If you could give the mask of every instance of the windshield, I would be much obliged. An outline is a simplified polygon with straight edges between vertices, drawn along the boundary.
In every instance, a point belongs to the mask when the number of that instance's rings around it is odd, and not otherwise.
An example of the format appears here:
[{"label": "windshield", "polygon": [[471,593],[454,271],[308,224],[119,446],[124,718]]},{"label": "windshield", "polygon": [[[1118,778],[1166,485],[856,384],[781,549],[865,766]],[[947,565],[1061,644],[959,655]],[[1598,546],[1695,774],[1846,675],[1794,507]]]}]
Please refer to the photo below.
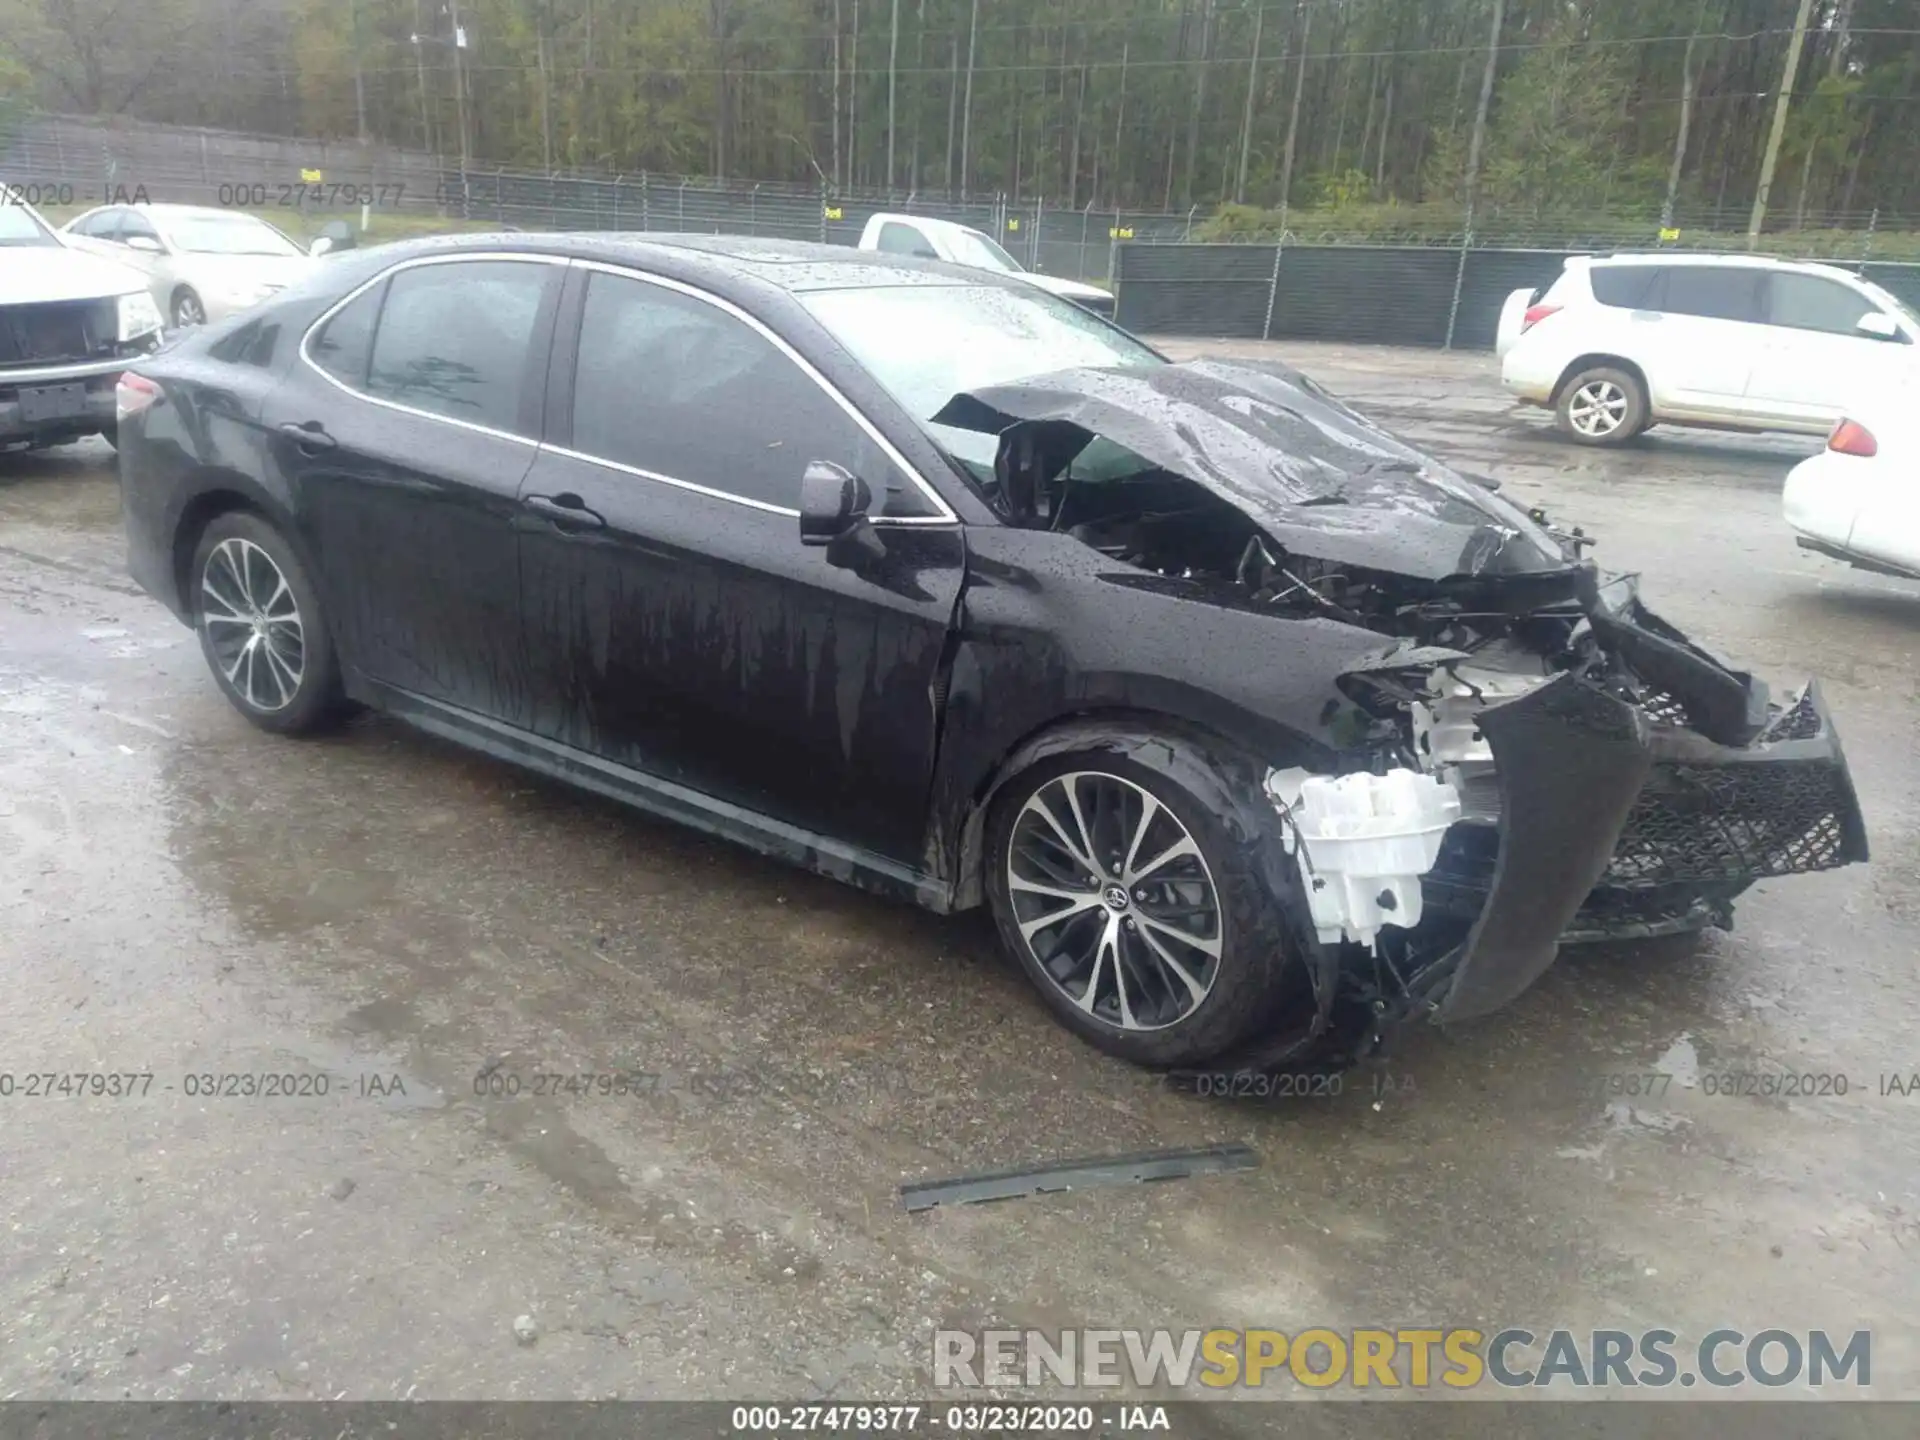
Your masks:
[{"label": "windshield", "polygon": [[230,255],[299,256],[302,252],[288,238],[266,223],[245,215],[183,216],[167,224],[167,233],[175,248],[183,252]]},{"label": "windshield", "polygon": [[57,246],[61,244],[25,204],[14,199],[0,186],[0,246]]},{"label": "windshield", "polygon": [[952,245],[955,262],[980,268],[1012,273],[1024,273],[1025,268],[1007,251],[980,231],[962,227],[954,232]]},{"label": "windshield", "polygon": [[[1036,289],[982,285],[925,285],[802,292],[800,300],[928,430],[946,451],[982,477],[990,475],[998,437],[931,423],[933,417],[957,394],[1065,369],[1164,364],[1163,359],[1145,345],[1068,302]],[[1075,463],[1076,474],[1093,460],[1098,441]]]}]

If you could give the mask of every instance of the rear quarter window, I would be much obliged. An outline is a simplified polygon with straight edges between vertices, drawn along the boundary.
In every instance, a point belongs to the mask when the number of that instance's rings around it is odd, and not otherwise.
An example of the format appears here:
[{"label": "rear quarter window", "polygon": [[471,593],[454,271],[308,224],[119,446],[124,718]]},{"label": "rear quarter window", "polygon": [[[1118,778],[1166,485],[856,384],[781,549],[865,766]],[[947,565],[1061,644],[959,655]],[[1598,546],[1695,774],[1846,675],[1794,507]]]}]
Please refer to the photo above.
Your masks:
[{"label": "rear quarter window", "polygon": [[1659,267],[1647,265],[1609,265],[1593,267],[1590,272],[1590,283],[1595,298],[1599,303],[1610,307],[1639,310],[1657,308],[1662,271]]}]

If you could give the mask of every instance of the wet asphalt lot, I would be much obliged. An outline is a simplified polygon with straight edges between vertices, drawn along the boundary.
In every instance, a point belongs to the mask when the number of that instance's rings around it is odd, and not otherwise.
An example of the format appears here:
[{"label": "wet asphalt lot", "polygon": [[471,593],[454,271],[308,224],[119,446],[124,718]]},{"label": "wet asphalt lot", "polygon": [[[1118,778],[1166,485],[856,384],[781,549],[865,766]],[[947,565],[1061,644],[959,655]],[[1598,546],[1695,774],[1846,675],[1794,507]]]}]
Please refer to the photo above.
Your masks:
[{"label": "wet asphalt lot", "polygon": [[[1798,552],[1778,518],[1779,481],[1807,442],[1657,432],[1619,454],[1577,451],[1498,391],[1491,358],[1289,345],[1282,352],[1393,428],[1598,536],[1603,563],[1646,572],[1649,603],[1782,686],[1818,673],[1845,737],[1876,857],[1869,868],[1763,884],[1741,902],[1735,933],[1572,953],[1506,1014],[1407,1048],[1378,1099],[1364,1074],[1335,1099],[1230,1105],[1180,1096],[1057,1029],[978,917],[942,920],[799,874],[368,717],[325,741],[285,742],[252,730],[219,697],[190,634],[126,581],[112,454],[94,442],[0,465],[0,1072],[150,1073],[142,1097],[0,1098],[0,1398],[898,1397],[928,1394],[934,1327],[1439,1325],[1874,1330],[1873,1394],[1920,1397],[1920,1098],[1881,1094],[1882,1075],[1920,1073],[1914,923],[1920,916],[1920,589]],[[902,1180],[1095,1153],[1236,1141],[1261,1152],[1256,1172],[906,1216],[894,1194]],[[1730,1069],[1845,1075],[1848,1095],[1792,1100],[1706,1095],[1698,1077]],[[325,1099],[189,1096],[191,1075],[329,1075]],[[533,1095],[537,1075],[625,1072],[659,1077],[641,1096]],[[1609,1099],[1608,1075],[1670,1074],[1661,1097]],[[521,1095],[475,1095],[487,1066]]]}]

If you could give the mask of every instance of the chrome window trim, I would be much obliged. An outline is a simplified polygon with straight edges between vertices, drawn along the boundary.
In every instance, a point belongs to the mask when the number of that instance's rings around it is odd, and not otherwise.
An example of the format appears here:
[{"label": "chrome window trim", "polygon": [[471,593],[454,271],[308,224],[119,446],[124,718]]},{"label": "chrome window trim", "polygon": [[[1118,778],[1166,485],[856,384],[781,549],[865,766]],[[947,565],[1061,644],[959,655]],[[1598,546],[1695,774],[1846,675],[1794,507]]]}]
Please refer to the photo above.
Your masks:
[{"label": "chrome window trim", "polygon": [[[773,344],[845,412],[937,509],[937,514],[925,516],[873,517],[870,524],[887,526],[959,524],[959,517],[919,470],[833,383],[772,328],[734,303],[688,283],[616,263],[576,258],[569,263],[575,268],[596,271],[655,285],[702,301],[741,321]],[[574,458],[716,498],[732,501],[761,511],[797,518],[800,511],[633,467],[597,456],[549,445],[545,448]]]},{"label": "chrome window trim", "polygon": [[517,443],[538,450],[542,445],[538,439],[380,398],[347,384],[318,364],[310,353],[311,338],[339,312],[377,284],[405,270],[431,265],[479,261],[506,261],[565,266],[569,257],[525,252],[465,251],[450,254],[416,257],[381,270],[332,305],[311,323],[302,337],[299,352],[301,360],[319,376],[343,392],[361,401],[393,411],[450,425],[472,432]]}]

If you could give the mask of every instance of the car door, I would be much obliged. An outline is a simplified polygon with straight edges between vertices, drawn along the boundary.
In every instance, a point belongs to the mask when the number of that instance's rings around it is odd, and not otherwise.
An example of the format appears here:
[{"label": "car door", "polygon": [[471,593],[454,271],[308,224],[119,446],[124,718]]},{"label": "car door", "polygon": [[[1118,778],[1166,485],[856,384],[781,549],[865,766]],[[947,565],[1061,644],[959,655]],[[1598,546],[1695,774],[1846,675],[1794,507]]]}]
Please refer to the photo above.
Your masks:
[{"label": "car door", "polygon": [[1903,328],[1892,339],[1869,335],[1858,328],[1863,316],[1882,312],[1874,298],[1836,278],[1794,271],[1777,271],[1767,276],[1767,337],[1756,352],[1749,387],[1750,409],[1771,419],[1819,429],[1832,425],[1847,409],[1879,391],[1902,372],[1912,370],[1915,347]]},{"label": "car door", "polygon": [[[789,345],[739,307],[680,282],[577,261],[569,285],[556,358],[546,444],[521,490],[530,518],[521,549],[526,627],[539,670],[537,734],[813,834],[827,834],[908,866],[919,865],[939,714],[938,680],[964,574],[964,537],[943,504],[909,474],[906,460]],[[866,479],[875,496],[881,552],[856,571],[830,564],[825,550],[801,546],[797,508],[802,471],[810,461],[829,460]]]},{"label": "car door", "polygon": [[302,360],[262,409],[271,454],[298,506],[301,531],[312,546],[344,657],[367,681],[524,727],[532,710],[520,619],[516,519],[520,487],[535,454],[546,368],[564,260],[530,255],[451,256],[412,260],[383,274],[324,316],[303,341]]},{"label": "car door", "polygon": [[1673,264],[1661,266],[1639,313],[1658,315],[1658,321],[1634,319],[1636,342],[1634,357],[1647,372],[1655,414],[1670,413],[1679,418],[1735,418],[1743,411],[1753,357],[1764,340],[1762,287],[1766,271],[1756,266]]}]

